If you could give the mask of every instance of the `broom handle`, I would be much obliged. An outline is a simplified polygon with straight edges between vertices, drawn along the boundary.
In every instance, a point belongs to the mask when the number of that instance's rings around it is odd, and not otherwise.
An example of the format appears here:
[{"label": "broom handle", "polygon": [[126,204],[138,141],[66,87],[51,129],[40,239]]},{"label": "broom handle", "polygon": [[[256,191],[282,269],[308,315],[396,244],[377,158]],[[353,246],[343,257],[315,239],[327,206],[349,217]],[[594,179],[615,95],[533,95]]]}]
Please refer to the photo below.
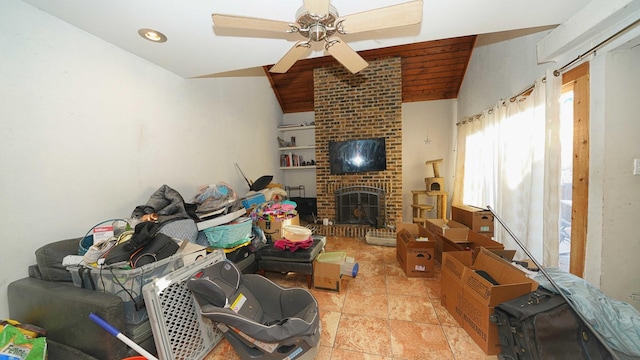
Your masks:
[{"label": "broom handle", "polygon": [[503,221],[496,213],[491,206],[487,206],[488,210],[492,213],[494,217],[511,237],[515,240],[518,245],[533,262],[552,285],[563,299],[565,300],[578,316],[581,320],[600,342],[603,346],[610,354],[614,360],[620,360],[620,359],[601,334],[593,328],[593,327],[581,313],[553,279],[539,262],[535,258],[524,245]]},{"label": "broom handle", "polygon": [[245,180],[249,186],[250,188],[252,184],[250,182],[246,177],[242,171],[237,163],[235,163],[236,168],[238,169]]},{"label": "broom handle", "polygon": [[89,318],[99,325],[108,332],[112,335],[117,338],[137,352],[141,355],[150,360],[158,360],[157,358],[148,352],[143,348],[134,342],[123,334],[117,329],[103,319],[99,316],[93,313],[89,313]]}]

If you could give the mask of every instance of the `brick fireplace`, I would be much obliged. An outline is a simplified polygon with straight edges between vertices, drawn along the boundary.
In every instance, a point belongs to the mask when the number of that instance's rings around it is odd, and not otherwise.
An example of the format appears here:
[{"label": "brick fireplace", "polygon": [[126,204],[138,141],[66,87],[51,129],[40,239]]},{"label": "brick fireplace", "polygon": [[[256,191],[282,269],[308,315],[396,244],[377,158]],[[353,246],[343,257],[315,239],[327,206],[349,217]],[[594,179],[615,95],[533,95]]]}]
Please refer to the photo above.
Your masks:
[{"label": "brick fireplace", "polygon": [[[394,225],[402,221],[402,93],[401,58],[390,58],[368,62],[369,66],[357,74],[351,74],[341,65],[314,69],[314,97],[316,156],[316,176],[318,217],[336,221],[336,192],[342,189],[355,187],[379,189],[383,194],[384,210],[375,217],[383,216],[382,225]],[[328,145],[329,141],[340,141],[372,138],[385,137],[387,167],[385,171],[338,175],[332,175],[329,168]],[[369,224],[353,224],[343,223],[329,227],[321,226],[318,231],[326,235],[362,237],[373,227]],[[377,220],[375,226],[381,224]]]}]

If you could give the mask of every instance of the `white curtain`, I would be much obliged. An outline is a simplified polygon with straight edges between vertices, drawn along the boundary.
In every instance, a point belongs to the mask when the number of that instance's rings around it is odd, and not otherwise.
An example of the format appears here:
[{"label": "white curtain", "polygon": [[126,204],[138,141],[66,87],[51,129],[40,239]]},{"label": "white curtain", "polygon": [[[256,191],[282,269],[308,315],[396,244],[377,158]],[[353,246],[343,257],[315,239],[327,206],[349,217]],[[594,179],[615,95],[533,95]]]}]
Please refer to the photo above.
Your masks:
[{"label": "white curtain", "polygon": [[548,70],[546,76],[546,124],[545,157],[544,211],[544,220],[543,265],[557,268],[559,259],[560,205],[561,151],[560,125],[561,121],[560,113],[561,103],[560,103],[562,84],[562,76],[554,76],[553,70]]},{"label": "white curtain", "polygon": [[[557,190],[553,191],[549,188],[558,186],[557,178],[559,170],[552,171],[557,167],[557,157],[551,162],[555,149],[544,146],[549,142],[555,142],[556,131],[549,130],[546,122],[547,100],[543,79],[536,82],[530,94],[500,102],[492,108],[484,111],[481,115],[466,119],[458,125],[456,165],[453,202],[485,207],[490,205],[529,251],[538,261],[546,265],[550,262],[542,261],[554,256],[557,265],[557,207],[555,208],[556,236],[550,241],[555,241],[555,256],[552,249],[552,242],[545,251],[546,237],[552,236],[553,231],[547,231],[547,227],[553,227],[553,223],[545,221],[545,215],[552,211],[553,202],[551,197],[557,197]],[[518,250],[517,259],[527,257],[515,241],[496,223],[495,239],[504,244],[505,248]],[[552,95],[559,99],[559,91]],[[556,180],[547,180],[554,176]]]}]

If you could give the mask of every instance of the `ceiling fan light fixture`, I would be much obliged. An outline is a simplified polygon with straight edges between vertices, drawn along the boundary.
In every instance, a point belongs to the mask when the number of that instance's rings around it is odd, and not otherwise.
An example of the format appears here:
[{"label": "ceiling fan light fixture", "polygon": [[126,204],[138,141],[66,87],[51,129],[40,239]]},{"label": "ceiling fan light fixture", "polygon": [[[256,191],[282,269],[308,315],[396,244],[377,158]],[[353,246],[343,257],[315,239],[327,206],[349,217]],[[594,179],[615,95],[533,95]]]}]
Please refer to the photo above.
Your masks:
[{"label": "ceiling fan light fixture", "polygon": [[138,34],[145,39],[154,42],[158,43],[162,43],[167,41],[167,37],[165,35],[158,31],[151,29],[150,29],[143,28],[138,30]]},{"label": "ceiling fan light fixture", "polygon": [[309,39],[313,41],[320,41],[324,39],[327,35],[327,30],[325,26],[319,23],[317,23],[309,27]]}]

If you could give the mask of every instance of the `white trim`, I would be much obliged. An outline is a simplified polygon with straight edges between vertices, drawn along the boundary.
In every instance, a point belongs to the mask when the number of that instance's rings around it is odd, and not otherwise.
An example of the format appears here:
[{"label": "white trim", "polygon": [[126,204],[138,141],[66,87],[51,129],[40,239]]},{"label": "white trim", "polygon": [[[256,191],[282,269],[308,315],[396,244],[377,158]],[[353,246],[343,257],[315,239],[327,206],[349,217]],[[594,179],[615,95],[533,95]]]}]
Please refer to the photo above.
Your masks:
[{"label": "white trim", "polygon": [[640,18],[640,0],[597,0],[590,3],[579,12],[545,36],[537,45],[537,58],[539,63],[555,61],[561,66],[571,61],[624,28],[632,24]]}]

